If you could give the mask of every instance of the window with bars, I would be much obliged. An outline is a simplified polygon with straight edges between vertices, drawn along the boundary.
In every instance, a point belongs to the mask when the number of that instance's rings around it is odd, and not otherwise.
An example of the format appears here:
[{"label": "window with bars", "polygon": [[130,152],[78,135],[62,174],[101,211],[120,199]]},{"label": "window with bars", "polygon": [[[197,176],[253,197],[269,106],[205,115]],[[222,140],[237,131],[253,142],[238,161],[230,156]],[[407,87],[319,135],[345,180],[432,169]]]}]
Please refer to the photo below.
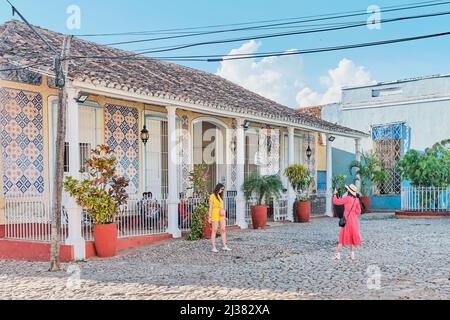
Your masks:
[{"label": "window with bars", "polygon": [[[88,168],[86,162],[90,157],[90,153],[92,148],[90,143],[81,143],[79,144],[80,162],[80,169],[83,170],[87,170]],[[69,154],[69,143],[65,141],[64,158],[64,173],[69,173],[70,169]]]},{"label": "window with bars", "polygon": [[70,169],[69,164],[69,143],[67,142],[65,142],[64,151],[64,173],[68,173]]},{"label": "window with bars", "polygon": [[246,179],[249,176],[254,172],[258,172],[258,163],[256,162],[256,158],[259,148],[259,138],[257,134],[251,134],[247,133],[245,137],[245,158],[244,175]]},{"label": "window with bars", "polygon": [[169,195],[168,194],[168,125],[167,121],[161,121],[161,127],[160,131],[161,135],[161,191],[163,196]]},{"label": "window with bars", "polygon": [[80,149],[79,147],[80,155],[80,168],[82,171],[86,171],[88,170],[88,166],[86,162],[90,157],[91,149],[92,149],[90,143],[80,143]]},{"label": "window with bars", "polygon": [[402,156],[403,128],[404,124],[389,124],[385,125],[381,125],[372,127],[372,138],[374,141],[374,150],[376,158],[381,162],[384,168],[388,173],[388,179],[383,183],[375,187],[374,188],[374,194],[383,195],[399,195],[401,192],[401,176],[397,169],[397,165]]}]

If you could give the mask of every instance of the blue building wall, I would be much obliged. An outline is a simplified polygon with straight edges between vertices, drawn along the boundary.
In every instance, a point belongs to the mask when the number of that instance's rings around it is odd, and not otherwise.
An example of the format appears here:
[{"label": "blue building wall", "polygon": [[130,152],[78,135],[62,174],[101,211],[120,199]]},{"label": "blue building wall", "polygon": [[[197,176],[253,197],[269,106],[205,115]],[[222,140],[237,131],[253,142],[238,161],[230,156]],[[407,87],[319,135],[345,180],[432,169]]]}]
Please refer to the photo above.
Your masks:
[{"label": "blue building wall", "polygon": [[[333,176],[337,174],[343,174],[347,176],[346,182],[347,184],[354,183],[353,178],[349,173],[349,165],[351,161],[355,160],[355,154],[350,152],[335,148],[333,148],[332,153]],[[401,199],[400,195],[395,196],[385,195],[378,196],[371,196],[371,210],[397,210],[401,208]]]},{"label": "blue building wall", "polygon": [[321,192],[325,192],[326,190],[326,171],[317,171],[317,183],[318,191]]}]

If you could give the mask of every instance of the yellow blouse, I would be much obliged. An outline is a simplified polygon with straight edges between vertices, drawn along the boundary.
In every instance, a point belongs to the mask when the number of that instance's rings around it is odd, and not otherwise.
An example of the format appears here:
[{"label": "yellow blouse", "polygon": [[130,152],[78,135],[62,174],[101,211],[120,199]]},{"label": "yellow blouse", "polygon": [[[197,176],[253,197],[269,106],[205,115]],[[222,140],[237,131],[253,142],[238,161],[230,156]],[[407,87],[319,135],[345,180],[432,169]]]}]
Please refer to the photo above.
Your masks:
[{"label": "yellow blouse", "polygon": [[222,199],[219,197],[220,200],[217,199],[214,193],[210,196],[211,216],[211,222],[217,222],[225,218],[226,217],[220,216],[220,211],[223,207],[223,199]]}]

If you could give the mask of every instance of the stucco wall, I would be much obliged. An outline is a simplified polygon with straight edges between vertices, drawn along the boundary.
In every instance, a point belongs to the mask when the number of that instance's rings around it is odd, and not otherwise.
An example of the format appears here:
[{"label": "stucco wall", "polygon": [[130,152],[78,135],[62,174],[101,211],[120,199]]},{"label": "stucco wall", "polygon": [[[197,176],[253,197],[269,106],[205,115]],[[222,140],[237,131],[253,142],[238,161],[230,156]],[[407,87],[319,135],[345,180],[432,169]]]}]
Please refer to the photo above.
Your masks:
[{"label": "stucco wall", "polygon": [[[422,150],[439,141],[450,138],[450,76],[442,76],[425,79],[386,83],[381,85],[344,89],[343,91],[342,104],[329,105],[322,108],[322,119],[368,133],[369,133],[372,125],[387,124],[397,122],[404,122],[411,128],[410,143],[410,149]],[[334,151],[333,160],[333,175],[339,173],[348,174],[346,167],[349,161],[354,159],[355,145],[354,140],[337,137],[333,144]],[[372,204],[374,208],[398,208],[400,204],[400,196],[380,196],[373,199]],[[366,152],[372,150],[373,146],[371,138],[362,139],[362,151]],[[397,92],[383,96],[373,97],[373,91],[393,90]]]}]

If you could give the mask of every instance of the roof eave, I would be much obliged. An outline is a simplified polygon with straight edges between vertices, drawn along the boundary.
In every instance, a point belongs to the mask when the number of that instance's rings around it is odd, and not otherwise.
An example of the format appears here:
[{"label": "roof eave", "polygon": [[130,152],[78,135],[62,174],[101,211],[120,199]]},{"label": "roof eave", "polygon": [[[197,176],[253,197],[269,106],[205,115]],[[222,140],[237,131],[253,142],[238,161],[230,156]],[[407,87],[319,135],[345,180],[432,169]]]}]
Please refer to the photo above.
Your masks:
[{"label": "roof eave", "polygon": [[[209,106],[196,104],[196,103],[173,99],[162,97],[152,96],[136,93],[114,88],[110,88],[80,81],[75,80],[71,83],[75,89],[79,89],[94,94],[99,94],[108,96],[112,98],[123,99],[164,106],[174,106],[184,108],[193,111],[197,111],[214,115],[215,113],[217,116],[217,109]],[[296,122],[287,121],[274,118],[269,119],[249,113],[244,113],[222,109],[220,109],[222,115],[233,117],[244,118],[251,120],[264,123],[270,121],[272,124],[285,127],[293,127],[300,129],[307,130],[344,137],[356,139],[364,138],[369,136],[369,134],[361,132],[343,132],[335,130],[329,130],[312,126],[310,126]]]}]

